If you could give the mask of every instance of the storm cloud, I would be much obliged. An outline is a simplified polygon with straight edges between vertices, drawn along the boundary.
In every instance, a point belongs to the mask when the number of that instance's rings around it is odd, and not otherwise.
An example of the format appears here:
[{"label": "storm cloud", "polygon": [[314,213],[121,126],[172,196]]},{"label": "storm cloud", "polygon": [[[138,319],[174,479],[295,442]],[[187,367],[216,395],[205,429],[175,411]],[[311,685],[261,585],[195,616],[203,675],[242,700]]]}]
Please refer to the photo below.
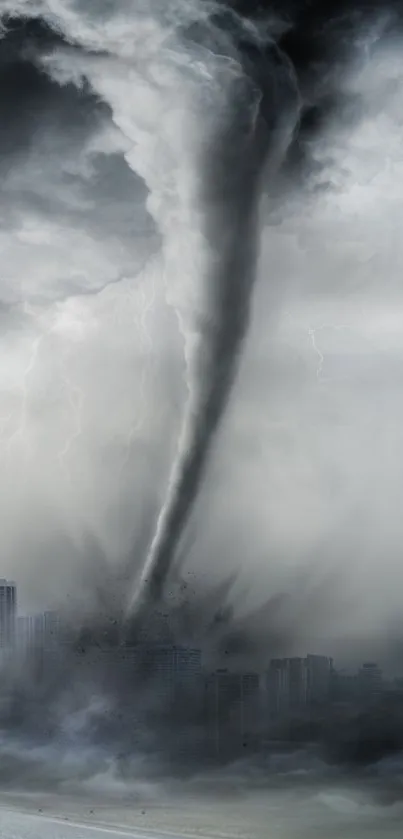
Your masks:
[{"label": "storm cloud", "polygon": [[[401,283],[401,127],[402,71],[400,21],[382,12],[361,18],[344,4],[343,15],[316,16],[304,54],[297,33],[307,25],[294,3],[286,15],[272,9],[243,21],[232,13],[224,26],[211,3],[104,3],[94,9],[74,1],[7,2],[2,3],[0,168],[1,172],[0,396],[2,573],[19,581],[22,605],[41,608],[65,598],[82,598],[83,565],[89,563],[86,535],[90,531],[107,563],[98,563],[100,580],[131,561],[133,587],[144,566],[168,492],[185,418],[197,374],[205,406],[210,358],[195,361],[194,342],[214,333],[221,341],[227,320],[213,322],[206,240],[223,261],[220,236],[225,232],[225,207],[216,205],[221,172],[239,167],[220,145],[230,124],[228,93],[240,79],[240,93],[256,105],[256,58],[247,51],[253,43],[262,56],[264,84],[271,88],[280,71],[273,58],[275,50],[298,96],[297,117],[285,156],[264,177],[255,273],[250,260],[251,313],[238,333],[245,338],[238,375],[228,369],[232,391],[184,531],[178,528],[172,549],[190,536],[181,575],[203,588],[238,570],[240,587],[247,582],[246,609],[285,593],[280,623],[299,627],[292,645],[328,649],[339,638],[385,637],[399,622],[401,574],[401,370],[403,301]],[[216,52],[207,46],[213,31],[222,33]],[[283,87],[275,119],[287,111]],[[219,391],[224,405],[230,388]]]}]

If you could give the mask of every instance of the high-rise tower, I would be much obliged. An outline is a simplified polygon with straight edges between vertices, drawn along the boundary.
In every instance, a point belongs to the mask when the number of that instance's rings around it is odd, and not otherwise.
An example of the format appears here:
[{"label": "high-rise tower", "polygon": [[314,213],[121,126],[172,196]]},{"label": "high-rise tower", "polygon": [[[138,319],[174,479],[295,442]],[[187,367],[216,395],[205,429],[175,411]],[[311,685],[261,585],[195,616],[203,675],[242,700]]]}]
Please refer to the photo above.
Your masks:
[{"label": "high-rise tower", "polygon": [[0,649],[8,648],[14,644],[16,625],[16,617],[17,601],[16,586],[15,582],[9,581],[5,579],[0,579]]}]

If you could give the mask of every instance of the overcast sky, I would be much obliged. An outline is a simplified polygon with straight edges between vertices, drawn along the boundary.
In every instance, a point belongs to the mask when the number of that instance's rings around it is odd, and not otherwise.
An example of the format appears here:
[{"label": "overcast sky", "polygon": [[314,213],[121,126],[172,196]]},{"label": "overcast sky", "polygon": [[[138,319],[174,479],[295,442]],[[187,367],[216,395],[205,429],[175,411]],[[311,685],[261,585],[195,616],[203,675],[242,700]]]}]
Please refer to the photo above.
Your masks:
[{"label": "overcast sky", "polygon": [[[45,57],[36,43],[6,37],[1,48],[0,151],[0,489],[1,575],[18,579],[23,608],[46,608],[78,584],[84,532],[89,531],[99,539],[111,563],[122,561],[139,529],[150,526],[163,498],[187,392],[182,319],[200,305],[189,268],[198,233],[183,196],[192,177],[190,147],[195,127],[189,110],[189,93],[203,75],[184,53],[180,66],[172,57],[158,3],[127,2],[105,7],[101,15],[74,0],[38,0],[35,6],[76,45],[72,49],[56,37]],[[320,132],[306,145],[304,169],[297,178],[285,177],[275,201],[266,199],[253,315],[239,373],[192,522],[195,534],[187,564],[201,578],[239,567],[253,599],[264,599],[274,591],[297,591],[303,570],[332,609],[319,609],[305,629],[308,639],[384,633],[401,611],[402,588],[403,484],[403,299],[402,268],[403,156],[402,147],[403,55],[398,38],[363,36],[359,46],[333,79],[341,100]],[[4,8],[18,15],[29,8],[23,0],[5,0]]]}]

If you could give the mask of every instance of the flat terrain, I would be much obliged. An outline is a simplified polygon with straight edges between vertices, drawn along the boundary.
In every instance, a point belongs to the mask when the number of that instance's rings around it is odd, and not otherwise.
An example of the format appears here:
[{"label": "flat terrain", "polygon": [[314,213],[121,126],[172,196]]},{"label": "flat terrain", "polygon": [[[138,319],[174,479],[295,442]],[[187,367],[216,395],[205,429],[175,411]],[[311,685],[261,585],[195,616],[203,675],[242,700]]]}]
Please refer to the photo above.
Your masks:
[{"label": "flat terrain", "polygon": [[50,817],[44,817],[40,815],[2,810],[1,815],[1,833],[2,839],[111,839],[121,837],[134,837],[134,839],[166,839],[160,834],[151,834],[140,831],[117,829],[70,821],[63,821]]},{"label": "flat terrain", "polygon": [[191,795],[188,790],[183,797],[159,795],[152,800],[149,795],[140,800],[138,794],[130,801],[127,795],[118,800],[96,794],[72,795],[6,792],[0,796],[0,839],[100,839],[113,836],[131,836],[137,839],[248,839],[363,839],[382,836],[382,839],[400,839],[402,831],[403,803],[394,796],[379,801],[365,789],[330,786],[295,789],[291,786],[287,789],[254,790],[243,794],[242,789],[221,795],[210,791]]}]

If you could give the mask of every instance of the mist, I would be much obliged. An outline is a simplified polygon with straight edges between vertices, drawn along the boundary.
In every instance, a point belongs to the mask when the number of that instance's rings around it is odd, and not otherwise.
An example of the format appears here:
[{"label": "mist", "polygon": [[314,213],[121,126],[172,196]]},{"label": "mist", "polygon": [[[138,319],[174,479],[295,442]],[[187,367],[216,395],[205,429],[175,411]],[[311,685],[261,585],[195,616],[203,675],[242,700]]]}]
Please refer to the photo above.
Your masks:
[{"label": "mist", "polygon": [[[67,762],[66,775],[55,779],[56,788],[66,790],[79,763],[89,785],[100,760],[108,781],[132,788],[139,775],[165,778],[175,739],[146,679],[136,697],[114,675],[114,667],[95,662],[86,682],[81,665],[91,638],[99,648],[112,634],[137,634],[131,615],[149,594],[168,617],[173,640],[202,647],[206,667],[266,668],[271,657],[317,652],[335,657],[343,667],[374,658],[394,674],[401,668],[401,411],[402,317],[400,213],[402,209],[401,115],[403,70],[400,5],[365,14],[360,8],[323,11],[301,4],[244,10],[242,4],[137,0],[92,6],[72,0],[3,0],[0,16],[0,248],[0,476],[1,576],[17,580],[20,612],[59,609],[74,632],[56,678],[35,692],[22,662],[4,663],[8,693],[0,698],[6,735],[1,750],[11,778],[50,779],[62,754]],[[140,621],[149,638],[158,633],[152,609]],[[319,755],[315,779],[328,779],[327,755]],[[196,744],[199,731],[196,717],[185,729],[189,743]],[[24,771],[28,743],[35,743],[37,762]],[[241,772],[263,778],[269,770],[244,765]],[[305,755],[294,758],[302,769],[312,760]],[[395,740],[399,750],[402,725],[399,717]],[[192,777],[205,771],[193,764]]]},{"label": "mist", "polygon": [[[253,310],[245,299],[239,338],[246,334],[237,377],[192,512],[190,545],[181,571],[202,587],[237,570],[249,589],[249,603],[259,605],[278,592],[299,599],[300,630],[314,643],[383,635],[394,629],[399,612],[400,542],[399,395],[395,385],[400,361],[399,113],[401,69],[398,28],[377,14],[364,27],[333,27],[333,51],[322,50],[323,76],[300,63],[287,28],[273,19],[209,25],[209,4],[127,5],[88,17],[78,5],[4,4],[2,70],[7,92],[2,101],[2,198],[4,270],[2,276],[2,381],[1,396],[3,573],[18,579],[23,606],[36,609],[59,601],[68,587],[71,599],[77,598],[88,555],[86,533],[92,534],[111,569],[133,564],[132,591],[159,534],[158,517],[165,506],[193,402],[206,405],[208,355],[201,359],[196,343],[220,330],[206,278],[216,245],[206,246],[205,218],[219,239],[224,230],[224,208],[213,208],[220,154],[231,116],[230,91],[256,89],[239,45],[240,33],[260,50],[265,42],[264,75],[280,87],[281,109],[268,95],[269,112],[286,121],[287,139],[261,186],[265,197],[251,242],[262,226],[254,281],[253,252],[245,274]],[[297,87],[301,111],[298,131],[288,108]],[[218,32],[229,60],[205,46]],[[270,36],[279,43],[280,64],[275,62]],[[309,625],[316,590],[317,620]],[[225,405],[229,386],[222,386],[219,399]],[[334,617],[327,610],[328,588]],[[229,365],[228,383],[237,369]]]},{"label": "mist", "polygon": [[[316,3],[250,3],[201,0],[125,0],[87,4],[82,0],[2,0],[0,14],[0,519],[2,554],[0,576],[17,582],[19,615],[56,609],[66,632],[61,648],[10,656],[0,649],[0,805],[101,820],[130,829],[132,813],[145,830],[192,831],[195,812],[205,832],[266,837],[268,819],[275,838],[310,835],[401,835],[403,712],[394,694],[365,709],[332,707],[291,725],[257,749],[239,737],[239,750],[224,754],[213,730],[214,761],[204,751],[202,678],[220,667],[241,674],[267,673],[271,658],[322,653],[351,675],[363,661],[379,662],[387,678],[402,675],[401,560],[403,296],[401,273],[403,38],[401,4]],[[203,667],[194,683],[182,683],[174,701],[163,693],[140,643],[156,644],[163,641],[201,652]]]}]

